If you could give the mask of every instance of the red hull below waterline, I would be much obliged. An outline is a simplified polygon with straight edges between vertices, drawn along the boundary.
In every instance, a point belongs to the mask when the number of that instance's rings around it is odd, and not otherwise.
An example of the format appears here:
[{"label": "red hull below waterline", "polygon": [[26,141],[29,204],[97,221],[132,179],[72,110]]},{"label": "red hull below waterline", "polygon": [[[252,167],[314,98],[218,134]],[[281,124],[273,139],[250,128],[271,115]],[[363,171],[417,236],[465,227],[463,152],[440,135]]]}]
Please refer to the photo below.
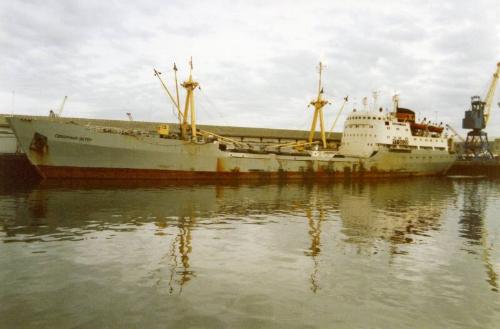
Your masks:
[{"label": "red hull below waterline", "polygon": [[208,172],[186,171],[178,171],[143,169],[113,168],[66,167],[46,166],[40,165],[37,168],[42,177],[50,179],[52,178],[79,179],[85,178],[98,179],[114,179],[161,180],[238,180],[289,180],[332,180],[348,178],[369,178],[392,177],[427,176],[438,175],[442,173],[402,172],[368,171],[344,172],[339,171],[333,172],[318,171],[294,172]]}]

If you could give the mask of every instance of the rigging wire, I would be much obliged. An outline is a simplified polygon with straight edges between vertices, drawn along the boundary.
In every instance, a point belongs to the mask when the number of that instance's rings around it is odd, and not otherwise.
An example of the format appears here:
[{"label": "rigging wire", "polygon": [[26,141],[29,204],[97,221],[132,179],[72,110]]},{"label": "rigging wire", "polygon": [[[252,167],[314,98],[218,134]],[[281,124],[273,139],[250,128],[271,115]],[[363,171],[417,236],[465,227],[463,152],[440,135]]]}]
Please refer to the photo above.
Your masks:
[{"label": "rigging wire", "polygon": [[[198,95],[200,95],[203,97],[200,97],[203,102],[204,99],[209,106],[207,107],[211,107],[212,111],[217,115],[219,119],[221,119],[223,124],[227,126],[230,126],[223,114],[218,110],[217,106],[208,95],[208,94],[200,89]],[[209,109],[202,113],[206,113],[210,115],[211,111]],[[204,109],[204,105],[200,107]],[[201,101],[199,104],[203,104]]]}]

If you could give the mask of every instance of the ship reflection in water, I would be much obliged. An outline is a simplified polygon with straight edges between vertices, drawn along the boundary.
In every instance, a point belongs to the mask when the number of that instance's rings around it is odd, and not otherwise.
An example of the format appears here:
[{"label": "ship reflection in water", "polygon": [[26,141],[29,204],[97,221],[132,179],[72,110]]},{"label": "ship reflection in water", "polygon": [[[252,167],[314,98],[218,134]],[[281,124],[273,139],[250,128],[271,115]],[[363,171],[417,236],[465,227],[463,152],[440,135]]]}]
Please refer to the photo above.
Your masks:
[{"label": "ship reflection in water", "polygon": [[494,327],[500,319],[500,297],[498,293],[498,273],[500,269],[500,223],[496,220],[500,207],[500,186],[499,181],[438,179],[422,179],[303,185],[216,184],[152,186],[139,183],[106,183],[71,181],[64,183],[23,184],[0,182],[0,278],[2,282],[0,316],[8,328],[33,326],[64,327],[140,326],[145,327],[288,327],[401,327]]}]

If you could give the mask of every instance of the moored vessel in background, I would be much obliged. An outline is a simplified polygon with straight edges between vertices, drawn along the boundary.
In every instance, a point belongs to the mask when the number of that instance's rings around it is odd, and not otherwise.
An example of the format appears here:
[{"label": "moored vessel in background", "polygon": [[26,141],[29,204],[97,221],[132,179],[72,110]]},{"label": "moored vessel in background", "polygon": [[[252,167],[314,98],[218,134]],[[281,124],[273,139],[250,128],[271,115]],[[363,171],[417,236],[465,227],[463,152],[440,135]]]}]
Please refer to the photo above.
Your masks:
[{"label": "moored vessel in background", "polygon": [[32,178],[36,177],[36,173],[35,169],[31,164],[24,153],[21,151],[16,138],[5,117],[0,116],[0,177],[16,179],[23,178]]},{"label": "moored vessel in background", "polygon": [[17,142],[16,138],[7,121],[5,117],[0,116],[0,154],[15,154],[20,152]]}]

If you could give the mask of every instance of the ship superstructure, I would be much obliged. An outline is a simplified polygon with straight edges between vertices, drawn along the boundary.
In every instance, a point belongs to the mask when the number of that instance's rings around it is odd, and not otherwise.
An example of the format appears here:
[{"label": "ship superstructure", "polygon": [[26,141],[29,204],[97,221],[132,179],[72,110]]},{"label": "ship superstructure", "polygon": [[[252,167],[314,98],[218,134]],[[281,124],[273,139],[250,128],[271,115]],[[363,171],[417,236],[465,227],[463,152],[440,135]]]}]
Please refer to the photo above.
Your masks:
[{"label": "ship superstructure", "polygon": [[417,150],[426,151],[433,151],[434,154],[449,154],[448,137],[443,135],[444,129],[443,125],[432,124],[424,119],[421,123],[417,122],[414,111],[404,108],[399,107],[399,101],[397,95],[394,98],[394,107],[392,112],[385,114],[381,107],[378,111],[354,111],[349,114],[346,120],[340,148],[340,153],[347,156],[354,156],[369,157],[375,153],[384,150],[404,152],[410,153]]}]

